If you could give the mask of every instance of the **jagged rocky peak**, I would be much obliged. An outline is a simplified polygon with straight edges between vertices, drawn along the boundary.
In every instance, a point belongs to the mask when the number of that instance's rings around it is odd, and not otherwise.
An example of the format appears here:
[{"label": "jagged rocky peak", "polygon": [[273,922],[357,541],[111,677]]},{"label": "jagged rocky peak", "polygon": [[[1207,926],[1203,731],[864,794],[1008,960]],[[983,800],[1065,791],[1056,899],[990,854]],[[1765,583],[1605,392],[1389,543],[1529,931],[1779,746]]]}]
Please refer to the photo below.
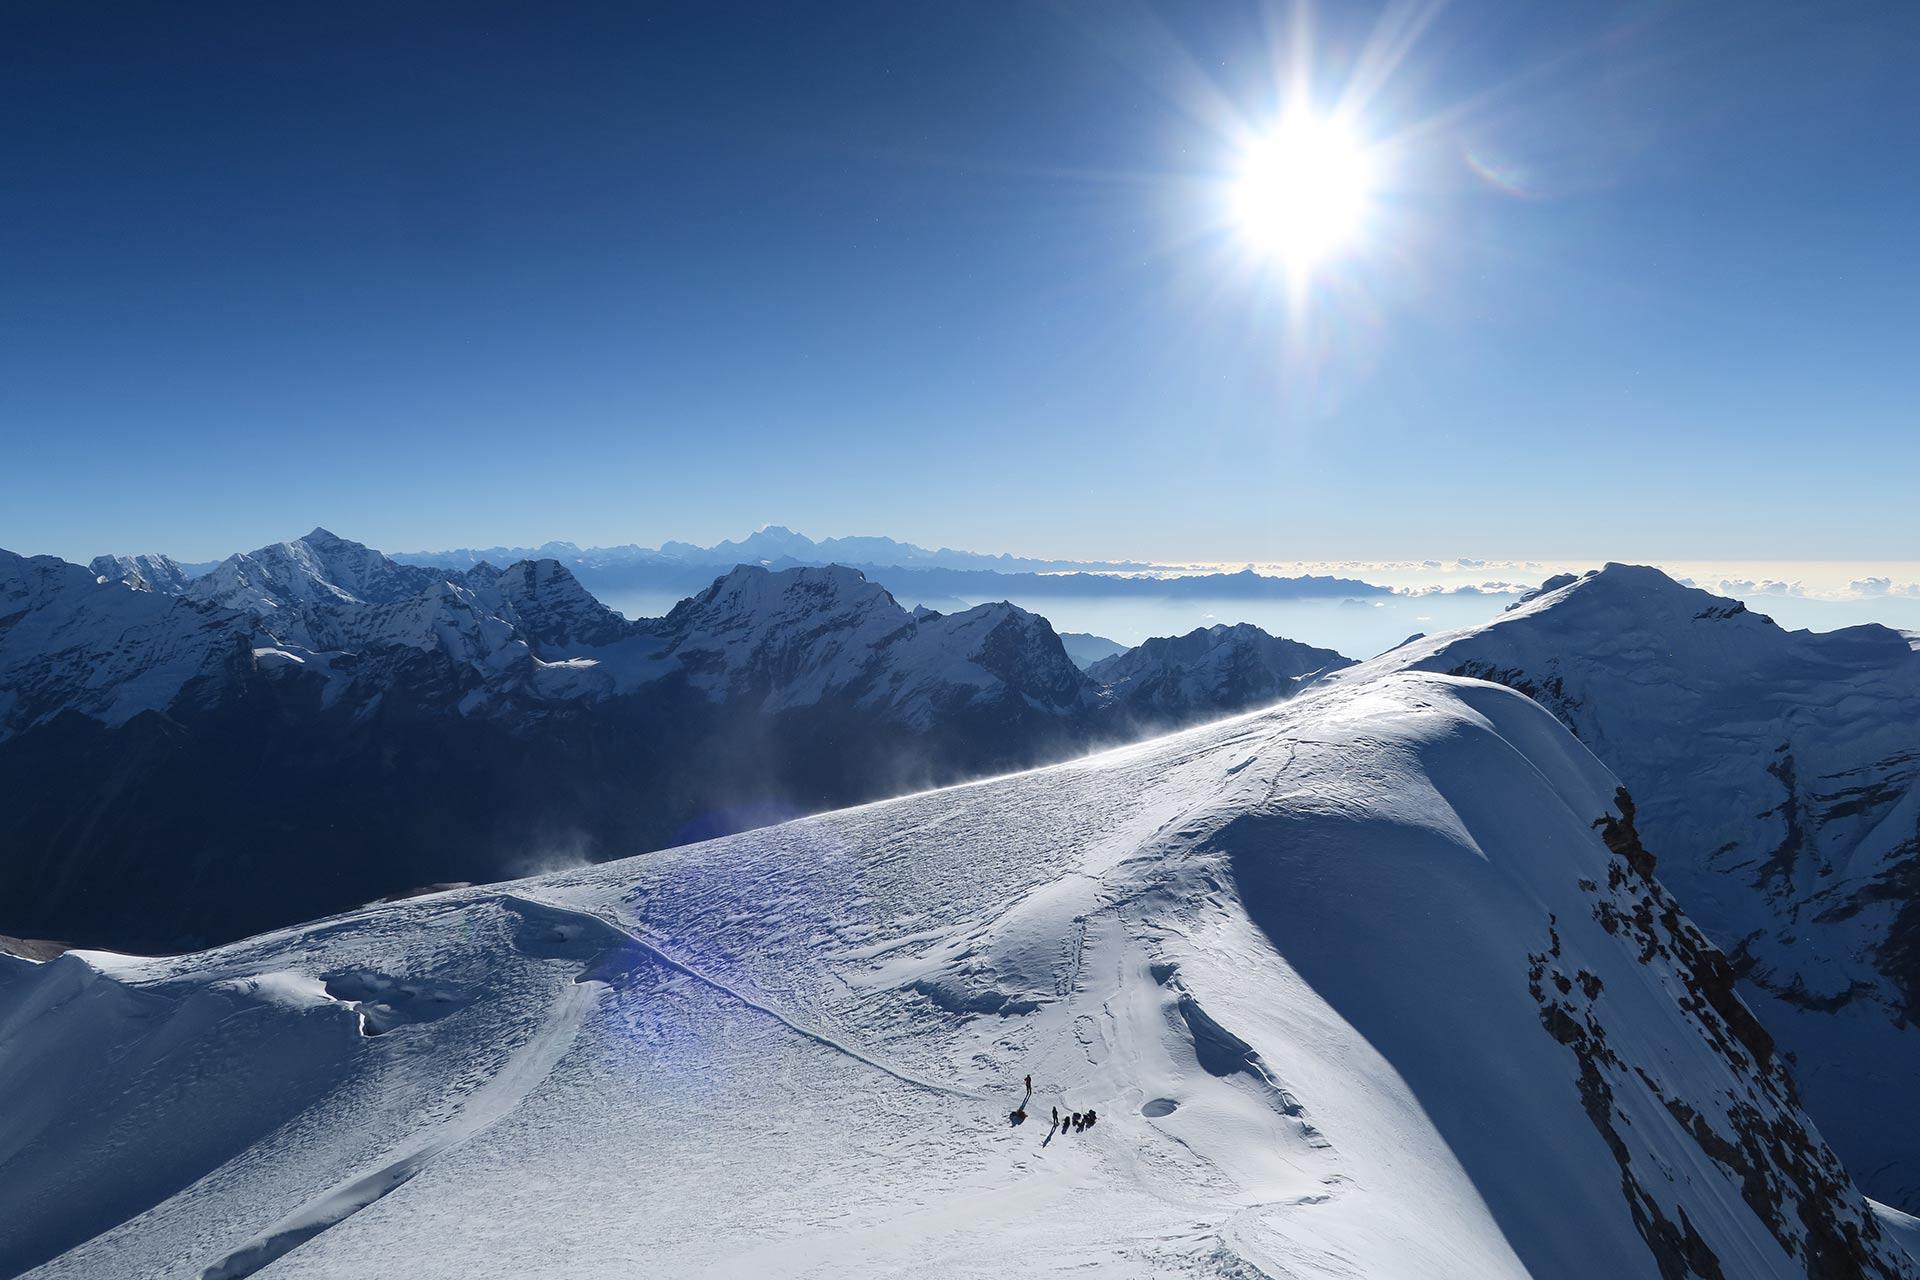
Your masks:
[{"label": "jagged rocky peak", "polygon": [[443,573],[401,564],[362,543],[339,537],[321,526],[303,538],[259,551],[255,555],[293,562],[319,580],[356,599],[370,603],[385,603],[412,595],[445,578]]},{"label": "jagged rocky peak", "polygon": [[1138,712],[1178,720],[1236,711],[1288,696],[1327,672],[1352,665],[1353,660],[1333,651],[1274,636],[1249,623],[1198,628],[1182,636],[1150,639],[1139,646],[1090,665],[1088,675],[1111,688],[1114,699]]},{"label": "jagged rocky peak", "polygon": [[803,626],[810,630],[852,615],[876,615],[892,627],[903,625],[911,618],[888,591],[855,569],[839,565],[796,567],[775,571],[755,564],[740,564],[695,596],[678,604],[659,624],[667,632],[731,631],[746,626]]},{"label": "jagged rocky peak", "polygon": [[189,585],[187,595],[255,616],[272,641],[317,651],[356,649],[380,639],[375,606],[393,606],[412,601],[439,584],[464,579],[457,573],[399,563],[367,546],[318,527],[304,537],[234,555]]},{"label": "jagged rocky peak", "polygon": [[165,709],[193,681],[216,672],[239,653],[246,627],[243,616],[175,596],[103,582],[92,570],[51,556],[24,557],[0,550],[0,740],[69,711],[117,726],[144,712]]},{"label": "jagged rocky peak", "polygon": [[406,564],[321,527],[303,537],[232,557],[193,585],[193,594],[254,615],[271,639],[318,651],[356,649],[388,642],[420,648],[423,636],[438,635],[451,655],[483,654],[488,665],[496,665],[503,647],[488,638],[504,630],[545,651],[563,651],[610,644],[634,634],[631,625],[588,593],[562,563],[552,558],[521,560],[502,569],[483,561],[464,570]]},{"label": "jagged rocky peak", "polygon": [[911,725],[926,727],[954,708],[1009,698],[1052,716],[1081,705],[1092,688],[1068,658],[1047,621],[1008,603],[984,604],[955,614],[911,613],[857,569],[836,565],[773,570],[741,564],[657,622],[640,624],[692,683],[712,696],[761,698],[763,709],[778,710],[843,698]]},{"label": "jagged rocky peak", "polygon": [[497,571],[484,564],[467,573],[468,585],[495,595],[499,612],[543,652],[610,645],[635,633],[635,626],[587,592],[565,565],[554,559],[523,560]]},{"label": "jagged rocky peak", "polygon": [[767,708],[814,703],[831,691],[850,688],[870,669],[879,650],[912,628],[912,616],[884,589],[853,569],[840,566],[808,567],[771,571],[758,565],[739,565],[699,594],[678,604],[666,617],[643,625],[693,683],[713,697],[765,698]]},{"label": "jagged rocky peak", "polygon": [[100,581],[122,583],[134,589],[170,595],[183,594],[189,586],[190,578],[177,563],[167,556],[155,554],[139,554],[128,556],[103,555],[95,558],[88,566]]},{"label": "jagged rocky peak", "polygon": [[1033,704],[1058,712],[1089,703],[1096,687],[1072,661],[1048,620],[1008,602],[993,602],[952,614],[923,618],[903,647],[902,663],[911,662],[931,677],[945,678],[955,684],[978,683],[976,674],[955,669],[957,661],[1013,690]]}]

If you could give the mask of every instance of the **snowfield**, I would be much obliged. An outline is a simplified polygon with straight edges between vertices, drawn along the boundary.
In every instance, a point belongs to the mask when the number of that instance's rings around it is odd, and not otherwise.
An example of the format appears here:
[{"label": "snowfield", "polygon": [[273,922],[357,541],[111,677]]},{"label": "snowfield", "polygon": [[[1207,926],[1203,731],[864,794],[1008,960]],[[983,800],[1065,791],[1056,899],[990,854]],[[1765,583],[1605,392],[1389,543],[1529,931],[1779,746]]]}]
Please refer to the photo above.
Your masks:
[{"label": "snowfield", "polygon": [[[1052,768],[877,804],[579,871],[381,906],[174,959],[71,953],[43,965],[0,957],[0,1268],[45,1278],[862,1276],[1721,1277],[1920,1276],[1895,1239],[1911,1221],[1875,1215],[1801,1112],[1765,1034],[1731,995],[1732,973],[1652,878],[1615,779],[1547,712],[1508,688],[1438,674],[1387,674],[1310,691],[1281,707]],[[1082,1133],[1051,1128],[1054,1107],[1099,1113]]]}]

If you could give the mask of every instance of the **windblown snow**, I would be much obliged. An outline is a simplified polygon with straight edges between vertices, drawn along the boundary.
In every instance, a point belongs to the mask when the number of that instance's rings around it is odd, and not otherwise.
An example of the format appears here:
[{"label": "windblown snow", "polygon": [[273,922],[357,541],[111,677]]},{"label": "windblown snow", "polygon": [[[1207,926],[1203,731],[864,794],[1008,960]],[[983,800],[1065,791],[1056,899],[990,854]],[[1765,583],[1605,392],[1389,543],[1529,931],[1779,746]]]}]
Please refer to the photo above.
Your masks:
[{"label": "windblown snow", "polygon": [[[1718,1277],[1919,1275],[1799,1110],[1782,1064],[1731,991],[1732,973],[1652,878],[1615,779],[1549,714],[1514,691],[1453,676],[1404,673],[1310,691],[1279,708],[1049,769],[891,801],[585,870],[377,907],[180,958],[79,953],[0,969],[0,1273],[52,1277],[880,1276]],[[1051,1127],[1054,1108],[1098,1114],[1089,1130]]]}]

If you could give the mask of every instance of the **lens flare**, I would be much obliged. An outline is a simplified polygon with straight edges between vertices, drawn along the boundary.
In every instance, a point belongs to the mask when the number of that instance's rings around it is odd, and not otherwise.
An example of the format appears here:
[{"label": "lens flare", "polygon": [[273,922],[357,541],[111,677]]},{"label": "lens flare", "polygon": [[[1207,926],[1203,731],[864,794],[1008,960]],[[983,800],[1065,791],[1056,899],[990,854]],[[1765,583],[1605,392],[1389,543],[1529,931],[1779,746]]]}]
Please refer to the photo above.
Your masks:
[{"label": "lens flare", "polygon": [[1275,129],[1249,147],[1234,193],[1234,215],[1246,240],[1259,252],[1282,259],[1290,269],[1306,270],[1356,244],[1364,229],[1376,175],[1366,148],[1337,120],[1298,113],[1283,119]]}]

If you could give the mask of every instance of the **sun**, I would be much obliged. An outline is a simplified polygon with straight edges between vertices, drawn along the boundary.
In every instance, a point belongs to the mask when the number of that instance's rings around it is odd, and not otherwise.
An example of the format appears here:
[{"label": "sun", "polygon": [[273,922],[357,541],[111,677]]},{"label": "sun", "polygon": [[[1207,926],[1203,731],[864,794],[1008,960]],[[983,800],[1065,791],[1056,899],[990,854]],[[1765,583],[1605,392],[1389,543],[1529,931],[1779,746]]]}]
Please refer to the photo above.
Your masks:
[{"label": "sun", "polygon": [[1291,270],[1306,271],[1357,244],[1366,221],[1375,178],[1367,150],[1340,121],[1301,112],[1288,115],[1269,133],[1255,140],[1247,149],[1235,188],[1233,213],[1243,236],[1260,253],[1280,260]]}]

